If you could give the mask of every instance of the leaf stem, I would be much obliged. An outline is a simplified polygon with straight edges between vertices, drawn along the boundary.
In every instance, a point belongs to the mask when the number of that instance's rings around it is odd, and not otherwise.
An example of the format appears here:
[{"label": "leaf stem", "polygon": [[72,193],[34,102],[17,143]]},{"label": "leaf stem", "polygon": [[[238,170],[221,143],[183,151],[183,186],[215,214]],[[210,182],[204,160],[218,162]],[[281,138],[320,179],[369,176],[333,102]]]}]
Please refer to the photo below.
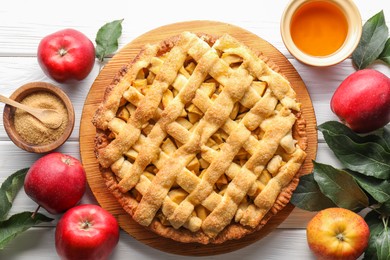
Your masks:
[{"label": "leaf stem", "polygon": [[382,220],[384,227],[385,232],[387,232],[389,217],[388,216],[386,217],[382,217]]}]

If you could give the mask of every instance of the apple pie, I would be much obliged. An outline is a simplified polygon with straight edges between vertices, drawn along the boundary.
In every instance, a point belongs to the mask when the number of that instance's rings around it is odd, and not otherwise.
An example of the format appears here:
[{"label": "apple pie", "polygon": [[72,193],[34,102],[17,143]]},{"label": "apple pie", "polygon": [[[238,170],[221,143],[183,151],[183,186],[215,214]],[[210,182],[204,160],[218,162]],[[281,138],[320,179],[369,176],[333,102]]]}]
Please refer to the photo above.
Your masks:
[{"label": "apple pie", "polygon": [[103,178],[108,188],[123,208],[135,221],[160,235],[182,242],[217,243],[240,238],[263,227],[267,221],[286,205],[298,183],[299,171],[306,157],[306,143],[305,121],[301,114],[301,105],[296,99],[296,94],[289,82],[269,60],[259,55],[230,35],[216,36],[184,32],[158,43],[146,45],[135,58],[120,70],[105,92],[103,101],[94,115],[93,122],[97,130],[95,141],[95,152]]}]

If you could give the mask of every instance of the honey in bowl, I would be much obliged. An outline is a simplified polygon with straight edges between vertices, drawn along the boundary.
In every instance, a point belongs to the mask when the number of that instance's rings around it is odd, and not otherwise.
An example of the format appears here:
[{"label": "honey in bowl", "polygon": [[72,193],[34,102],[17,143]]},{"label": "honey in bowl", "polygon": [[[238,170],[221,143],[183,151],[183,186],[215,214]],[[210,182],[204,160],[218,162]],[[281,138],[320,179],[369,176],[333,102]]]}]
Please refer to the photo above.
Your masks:
[{"label": "honey in bowl", "polygon": [[305,3],[296,10],[292,17],[290,27],[291,37],[295,45],[303,52],[309,55],[316,56],[325,56],[333,54],[343,46],[348,34],[348,21],[343,11],[335,4],[329,1],[323,1],[310,1]]}]

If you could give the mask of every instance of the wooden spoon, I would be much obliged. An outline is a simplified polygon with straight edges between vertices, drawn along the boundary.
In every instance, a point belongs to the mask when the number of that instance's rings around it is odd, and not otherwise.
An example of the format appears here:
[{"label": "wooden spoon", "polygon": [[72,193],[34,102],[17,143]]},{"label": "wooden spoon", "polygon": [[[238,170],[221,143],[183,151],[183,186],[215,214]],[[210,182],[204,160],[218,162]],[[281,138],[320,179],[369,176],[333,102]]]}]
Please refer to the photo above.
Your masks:
[{"label": "wooden spoon", "polygon": [[0,102],[2,102],[12,106],[23,110],[29,113],[35,117],[40,121],[46,126],[49,128],[53,129],[57,129],[62,123],[62,118],[60,114],[55,110],[51,109],[41,109],[32,107],[19,103],[0,94]]}]

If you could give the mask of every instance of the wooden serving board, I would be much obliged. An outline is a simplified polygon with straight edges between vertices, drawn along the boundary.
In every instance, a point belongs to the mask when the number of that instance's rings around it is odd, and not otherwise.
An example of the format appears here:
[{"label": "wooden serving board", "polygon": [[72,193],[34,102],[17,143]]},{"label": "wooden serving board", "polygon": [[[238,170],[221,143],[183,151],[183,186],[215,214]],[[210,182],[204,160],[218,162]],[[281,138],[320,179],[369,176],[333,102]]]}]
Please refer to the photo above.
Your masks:
[{"label": "wooden serving board", "polygon": [[260,51],[279,67],[281,72],[288,78],[297,94],[297,98],[302,104],[302,113],[307,123],[308,146],[307,153],[307,158],[301,172],[305,174],[311,172],[312,168],[311,160],[315,159],[317,148],[317,141],[316,120],[311,100],[304,83],[298,73],[286,58],[273,46],[253,33],[233,25],[212,21],[190,21],[163,26],[148,32],[138,37],[118,52],[102,70],[94,82],[85,101],[81,119],[80,132],[80,148],[81,158],[86,171],[88,182],[93,193],[100,205],[116,217],[122,229],[139,241],[154,248],[170,253],[196,256],[211,255],[230,252],[246,246],[266,236],[288,217],[294,207],[290,204],[270,220],[264,228],[239,240],[231,241],[218,245],[185,244],[161,237],[134,222],[131,218],[108,191],[100,175],[99,166],[94,154],[94,145],[95,129],[91,121],[96,110],[103,97],[106,86],[111,82],[121,67],[131,61],[146,43],[155,43],[184,31],[201,32],[215,35],[230,34],[256,51]]}]

